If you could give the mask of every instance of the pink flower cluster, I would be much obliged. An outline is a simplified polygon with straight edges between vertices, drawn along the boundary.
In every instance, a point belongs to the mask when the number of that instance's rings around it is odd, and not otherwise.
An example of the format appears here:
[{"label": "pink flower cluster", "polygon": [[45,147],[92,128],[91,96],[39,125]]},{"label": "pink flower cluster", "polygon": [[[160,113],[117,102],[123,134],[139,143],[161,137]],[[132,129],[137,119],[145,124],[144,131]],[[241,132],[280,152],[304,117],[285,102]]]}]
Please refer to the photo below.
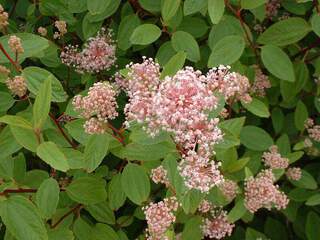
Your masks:
[{"label": "pink flower cluster", "polygon": [[231,102],[239,100],[246,102],[251,102],[252,98],[249,94],[250,88],[250,84],[248,78],[238,73],[230,72],[230,67],[221,65],[219,67],[211,69],[207,75],[206,81],[211,91],[217,91],[224,95],[226,101],[230,100]]},{"label": "pink flower cluster", "polygon": [[204,236],[207,237],[214,239],[222,239],[226,237],[227,236],[231,236],[231,234],[235,225],[229,222],[227,218],[227,215],[225,211],[220,211],[222,212],[216,213],[214,214],[213,218],[208,218],[204,219],[204,222],[202,226],[202,231]]},{"label": "pink flower cluster", "polygon": [[257,211],[261,208],[267,208],[269,211],[274,205],[278,209],[285,209],[289,201],[287,197],[284,193],[280,191],[278,185],[274,185],[275,178],[273,174],[271,169],[267,169],[269,170],[264,170],[258,174],[255,178],[251,177],[245,182],[245,205],[248,210],[253,213]]},{"label": "pink flower cluster", "polygon": [[225,179],[222,183],[218,185],[219,188],[228,201],[232,201],[236,196],[238,192],[238,187],[237,183],[231,180],[227,179]]},{"label": "pink flower cluster", "polygon": [[102,30],[98,33],[96,37],[90,38],[81,51],[78,50],[78,46],[72,46],[70,45],[63,50],[61,54],[61,59],[63,63],[69,66],[75,67],[77,71],[81,73],[86,72],[93,73],[97,73],[104,70],[108,70],[115,64],[116,60],[115,51],[116,51],[116,47],[112,38],[111,32],[107,32],[103,27]]},{"label": "pink flower cluster", "polygon": [[143,208],[146,218],[148,226],[147,230],[147,240],[162,240],[166,239],[165,234],[168,229],[171,225],[171,224],[175,222],[176,218],[174,212],[178,210],[179,205],[175,196],[170,198],[165,198],[164,200],[157,203],[151,203],[147,206]]},{"label": "pink flower cluster", "polygon": [[87,133],[91,134],[98,133],[104,133],[106,129],[106,125],[109,119],[113,119],[118,116],[116,109],[118,106],[116,100],[117,90],[116,92],[109,82],[98,82],[89,88],[88,95],[83,97],[83,96],[78,95],[73,98],[73,103],[75,110],[79,111],[82,116],[87,119],[87,120],[84,126]]},{"label": "pink flower cluster", "polygon": [[277,16],[279,8],[281,7],[280,0],[268,0],[268,1],[265,6],[266,12],[266,16],[270,18]]},{"label": "pink flower cluster", "polygon": [[151,178],[156,184],[161,183],[167,185],[165,186],[169,186],[169,180],[167,174],[167,170],[161,165],[156,168],[151,170]]},{"label": "pink flower cluster", "polygon": [[271,84],[267,75],[263,74],[263,73],[260,68],[256,65],[254,66],[255,72],[255,80],[253,84],[251,89],[252,93],[258,95],[256,96],[264,97],[266,93],[265,94],[265,89],[271,88]]},{"label": "pink flower cluster", "polygon": [[289,165],[289,159],[285,158],[282,157],[278,151],[278,147],[275,145],[274,145],[269,148],[269,152],[264,152],[262,156],[262,159],[266,166],[271,168],[274,169],[286,169]]},{"label": "pink flower cluster", "polygon": [[209,118],[209,113],[217,108],[218,100],[214,93],[219,92],[223,94],[226,99],[249,101],[252,100],[248,93],[250,86],[249,82],[247,78],[237,73],[230,72],[228,67],[221,66],[218,68],[211,69],[207,75],[203,75],[200,71],[195,70],[191,67],[187,67],[177,72],[173,77],[167,76],[164,80],[160,81],[160,67],[151,59],[144,58],[141,64],[131,64],[127,66],[127,75],[125,79],[118,77],[116,80],[121,87],[128,92],[129,102],[126,106],[125,110],[127,117],[127,122],[134,121],[145,124],[145,128],[151,136],[155,136],[161,131],[171,132],[177,145],[181,147],[182,159],[179,165],[180,174],[185,178],[186,187],[198,189],[203,192],[207,192],[214,186],[220,183],[223,179],[216,163],[210,159],[213,153],[212,146],[222,140],[223,136],[221,130],[217,127],[219,120],[218,118]]},{"label": "pink flower cluster", "polygon": [[9,78],[6,80],[6,84],[8,88],[11,92],[14,95],[18,95],[16,96],[23,97],[27,92],[27,85],[25,80],[24,77],[20,76],[15,76],[13,79]]},{"label": "pink flower cluster", "polygon": [[320,125],[315,125],[314,121],[310,118],[306,120],[305,126],[309,135],[309,137],[313,140],[317,142],[320,142]]},{"label": "pink flower cluster", "polygon": [[290,167],[292,168],[288,168],[286,172],[286,175],[289,180],[292,180],[297,181],[301,179],[302,173],[301,168],[295,167]]},{"label": "pink flower cluster", "polygon": [[198,211],[202,213],[206,213],[210,212],[213,208],[213,206],[209,201],[204,199],[204,200],[201,201],[198,207]]}]

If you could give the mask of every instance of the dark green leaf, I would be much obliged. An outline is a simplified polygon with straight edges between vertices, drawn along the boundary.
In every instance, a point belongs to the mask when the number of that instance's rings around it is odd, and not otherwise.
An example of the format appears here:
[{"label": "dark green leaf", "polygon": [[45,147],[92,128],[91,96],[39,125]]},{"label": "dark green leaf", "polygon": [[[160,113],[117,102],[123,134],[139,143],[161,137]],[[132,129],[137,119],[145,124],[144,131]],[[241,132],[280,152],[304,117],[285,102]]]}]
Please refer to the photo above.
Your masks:
[{"label": "dark green leaf", "polygon": [[173,48],[178,52],[181,51],[185,51],[187,55],[187,59],[189,59],[191,61],[196,62],[200,60],[200,51],[199,46],[197,42],[192,35],[186,32],[182,31],[176,31],[172,36],[172,40],[171,38]]},{"label": "dark green leaf", "polygon": [[252,150],[260,151],[264,151],[268,149],[273,143],[273,141],[269,134],[264,130],[258,127],[254,126],[244,126],[242,130],[240,136],[241,143],[248,148]]}]

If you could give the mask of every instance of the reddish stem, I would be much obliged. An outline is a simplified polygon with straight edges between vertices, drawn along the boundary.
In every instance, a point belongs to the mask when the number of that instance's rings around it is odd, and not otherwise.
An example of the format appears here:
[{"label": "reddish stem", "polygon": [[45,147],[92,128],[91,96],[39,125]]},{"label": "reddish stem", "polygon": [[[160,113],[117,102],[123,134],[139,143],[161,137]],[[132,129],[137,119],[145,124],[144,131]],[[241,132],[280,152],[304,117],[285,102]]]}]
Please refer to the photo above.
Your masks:
[{"label": "reddish stem", "polygon": [[38,190],[36,189],[26,189],[20,188],[18,189],[7,189],[2,192],[0,192],[0,196],[6,195],[12,193],[34,193]]},{"label": "reddish stem", "polygon": [[65,219],[71,214],[78,210],[79,209],[81,209],[82,205],[83,204],[79,204],[77,205],[71,209],[60,218],[56,223],[51,226],[51,228],[55,228],[56,227]]},{"label": "reddish stem", "polygon": [[60,125],[58,121],[56,119],[52,113],[49,113],[49,115],[52,120],[58,128],[60,132],[62,135],[71,146],[74,149],[78,148],[77,147],[75,143],[73,143],[73,141],[69,139],[69,138],[66,134],[63,129]]},{"label": "reddish stem", "polygon": [[4,48],[2,44],[0,42],[0,49],[7,58],[16,69],[19,73],[21,71],[21,67],[17,65],[17,64],[10,56]]}]

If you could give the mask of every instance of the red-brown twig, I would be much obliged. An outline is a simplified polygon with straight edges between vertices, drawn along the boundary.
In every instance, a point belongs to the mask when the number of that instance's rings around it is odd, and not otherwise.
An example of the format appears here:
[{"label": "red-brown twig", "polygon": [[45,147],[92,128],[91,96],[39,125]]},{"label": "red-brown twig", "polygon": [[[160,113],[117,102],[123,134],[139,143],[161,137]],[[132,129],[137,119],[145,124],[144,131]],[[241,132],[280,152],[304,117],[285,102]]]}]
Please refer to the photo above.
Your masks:
[{"label": "red-brown twig", "polygon": [[60,125],[58,121],[56,119],[52,113],[49,113],[49,115],[52,120],[58,128],[60,132],[62,135],[71,146],[74,149],[78,148],[77,147],[75,143],[70,139],[69,138],[66,134],[63,129]]},{"label": "red-brown twig", "polygon": [[313,0],[313,4],[316,9],[316,10],[318,14],[319,16],[320,14],[320,10],[319,1],[317,0]]},{"label": "red-brown twig", "polygon": [[38,190],[36,189],[28,189],[20,188],[18,189],[7,189],[2,192],[0,192],[0,196],[4,196],[11,193],[34,193]]},{"label": "red-brown twig", "polygon": [[14,61],[7,52],[4,48],[2,44],[0,42],[0,49],[2,52],[11,63],[19,73],[21,70],[21,68],[18,64],[17,66],[17,62]]},{"label": "red-brown twig", "polygon": [[71,209],[66,213],[58,220],[57,221],[56,223],[51,226],[51,228],[55,228],[56,227],[65,219],[71,214],[75,212],[79,209],[81,209],[82,205],[83,204],[79,204],[77,205]]}]

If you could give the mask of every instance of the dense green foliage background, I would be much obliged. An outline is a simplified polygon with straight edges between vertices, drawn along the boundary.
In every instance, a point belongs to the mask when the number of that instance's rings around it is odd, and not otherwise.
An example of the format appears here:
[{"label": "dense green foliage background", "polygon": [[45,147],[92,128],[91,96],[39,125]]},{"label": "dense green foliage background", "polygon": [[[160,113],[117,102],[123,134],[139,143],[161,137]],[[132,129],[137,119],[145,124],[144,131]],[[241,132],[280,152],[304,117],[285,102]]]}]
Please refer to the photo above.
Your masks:
[{"label": "dense green foliage background", "polygon": [[[1,180],[0,191],[1,240],[57,240],[144,239],[145,219],[140,206],[151,200],[158,201],[166,195],[166,189],[162,186],[151,183],[149,176],[151,169],[161,164],[171,173],[171,180],[183,206],[177,215],[177,222],[168,234],[170,239],[175,239],[175,234],[182,233],[182,239],[201,239],[200,229],[201,217],[196,211],[201,200],[206,196],[212,203],[222,205],[229,210],[229,220],[236,223],[236,227],[230,239],[245,240],[267,239],[278,240],[291,239],[320,240],[320,161],[320,142],[314,142],[312,147],[304,146],[304,140],[307,135],[304,126],[305,120],[309,117],[320,123],[320,50],[320,7],[317,0],[282,0],[280,8],[273,16],[266,16],[266,0],[46,0],[0,0],[3,7],[9,14],[9,25],[0,38],[0,42],[6,51],[11,54],[7,43],[10,33],[20,37],[25,51],[18,59],[22,67],[21,73],[11,64],[4,54],[0,53],[0,63],[11,69],[13,75],[22,75],[26,78],[30,99],[20,99],[11,95],[5,84],[6,78],[0,77],[0,173]],[[73,109],[71,103],[73,96],[89,88],[95,82],[102,80],[113,80],[114,72],[121,71],[130,62],[141,62],[141,56],[154,57],[163,69],[163,75],[171,75],[184,66],[192,66],[205,72],[210,68],[222,64],[231,65],[232,69],[245,75],[253,82],[255,77],[254,65],[258,65],[269,78],[272,84],[265,97],[254,97],[251,104],[237,103],[230,106],[231,118],[222,122],[220,127],[225,131],[225,141],[216,147],[216,158],[221,161],[224,174],[242,186],[245,178],[256,174],[262,166],[261,155],[271,144],[276,144],[281,154],[289,159],[290,163],[303,169],[300,181],[289,181],[281,176],[285,173],[280,170],[275,172],[282,190],[291,198],[287,209],[280,211],[261,210],[255,215],[248,212],[243,205],[243,192],[232,202],[227,202],[216,188],[207,196],[195,191],[185,191],[176,175],[177,157],[174,143],[167,136],[151,139],[140,127],[124,130],[125,146],[121,145],[111,134],[89,135],[85,133],[82,126],[84,122]],[[112,29],[117,46],[117,65],[110,70],[96,74],[80,74],[60,62],[60,50],[68,44],[82,45],[88,38],[95,36],[102,26]],[[53,37],[55,20],[66,20],[68,33],[62,38],[55,41]],[[121,114],[113,123],[114,127],[121,128],[124,118],[122,111],[128,97],[122,92],[118,98]],[[48,37],[42,37],[36,32],[40,26],[48,29]],[[66,115],[77,119],[63,122],[57,120]],[[126,165],[128,160],[134,163]]]}]

